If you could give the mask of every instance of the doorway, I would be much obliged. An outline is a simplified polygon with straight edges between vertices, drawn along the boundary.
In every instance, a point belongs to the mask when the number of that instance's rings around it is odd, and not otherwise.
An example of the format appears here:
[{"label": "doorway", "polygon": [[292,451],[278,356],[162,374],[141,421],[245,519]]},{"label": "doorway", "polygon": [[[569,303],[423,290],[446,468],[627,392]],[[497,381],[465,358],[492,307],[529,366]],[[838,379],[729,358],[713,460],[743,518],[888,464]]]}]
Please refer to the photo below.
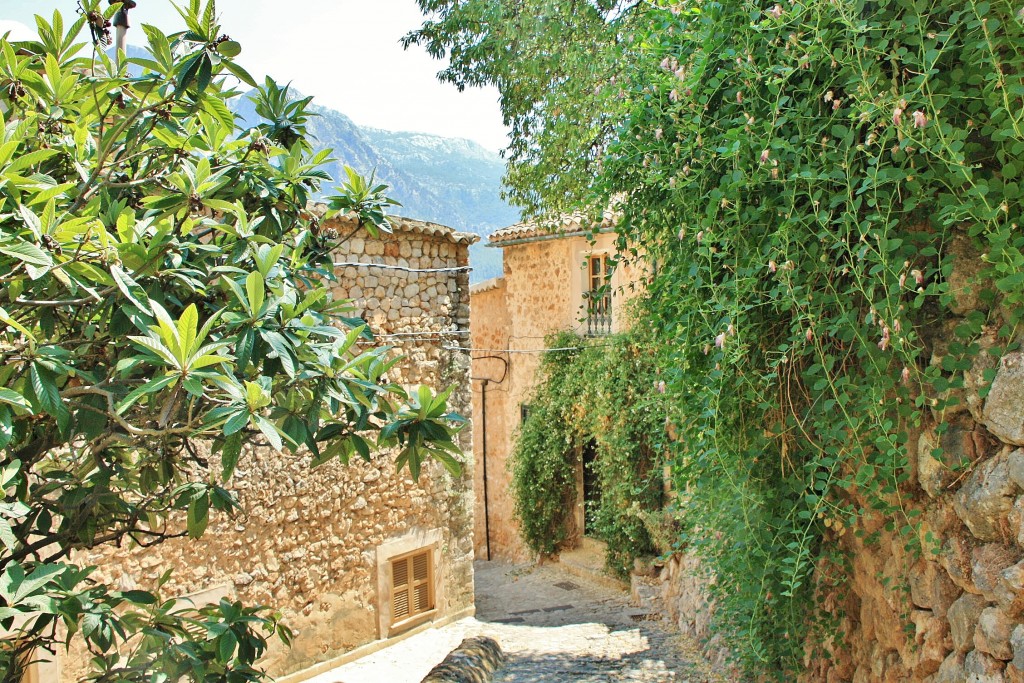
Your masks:
[{"label": "doorway", "polygon": [[601,495],[600,486],[600,480],[596,468],[598,452],[596,440],[591,439],[582,448],[582,459],[583,479],[582,483],[583,503],[583,531],[585,537],[597,537],[596,522]]}]

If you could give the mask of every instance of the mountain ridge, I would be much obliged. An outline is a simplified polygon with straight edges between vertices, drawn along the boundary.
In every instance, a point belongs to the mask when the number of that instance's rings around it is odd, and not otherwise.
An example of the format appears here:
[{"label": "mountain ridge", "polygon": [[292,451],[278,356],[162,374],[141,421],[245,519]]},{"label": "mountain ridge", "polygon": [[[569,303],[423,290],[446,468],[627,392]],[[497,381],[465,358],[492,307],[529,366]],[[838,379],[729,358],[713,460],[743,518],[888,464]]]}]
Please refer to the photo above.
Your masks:
[{"label": "mountain ridge", "polygon": [[[480,235],[484,240],[470,247],[471,282],[479,282],[502,274],[502,250],[486,248],[483,243],[493,231],[520,221],[520,212],[501,198],[501,184],[506,164],[500,155],[467,138],[451,138],[418,131],[394,131],[357,124],[343,112],[316,104],[315,95],[309,110],[317,115],[308,119],[307,128],[317,149],[331,149],[333,160],[326,164],[326,170],[337,184],[345,177],[344,166],[348,165],[361,174],[389,186],[389,195],[402,205],[391,212],[411,218],[439,223],[460,231]],[[252,91],[235,96],[228,104],[246,125],[255,125],[260,120],[249,97]],[[129,45],[128,57],[149,57],[145,49]],[[304,96],[292,88],[289,94],[294,98]],[[324,194],[331,194],[333,185],[325,185]]]}]

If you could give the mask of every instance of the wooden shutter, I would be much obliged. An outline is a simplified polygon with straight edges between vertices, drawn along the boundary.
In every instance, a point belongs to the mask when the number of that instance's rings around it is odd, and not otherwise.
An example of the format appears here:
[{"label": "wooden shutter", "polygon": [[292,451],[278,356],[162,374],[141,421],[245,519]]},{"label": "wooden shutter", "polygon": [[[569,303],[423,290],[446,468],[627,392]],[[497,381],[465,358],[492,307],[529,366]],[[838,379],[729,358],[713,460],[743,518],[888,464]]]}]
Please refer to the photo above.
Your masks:
[{"label": "wooden shutter", "polygon": [[430,611],[434,608],[432,551],[428,549],[392,560],[392,622],[396,623]]}]

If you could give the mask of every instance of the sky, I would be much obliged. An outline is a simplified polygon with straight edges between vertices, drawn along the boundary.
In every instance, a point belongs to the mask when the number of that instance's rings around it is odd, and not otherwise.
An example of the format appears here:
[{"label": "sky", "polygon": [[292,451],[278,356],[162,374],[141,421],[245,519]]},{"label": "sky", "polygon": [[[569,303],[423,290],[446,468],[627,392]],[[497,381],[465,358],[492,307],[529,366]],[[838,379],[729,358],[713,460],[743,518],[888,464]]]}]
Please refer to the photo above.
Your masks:
[{"label": "sky", "polygon": [[[317,104],[341,111],[360,125],[393,130],[415,131],[470,139],[495,152],[507,145],[507,131],[502,122],[496,89],[468,89],[460,94],[453,85],[439,83],[435,74],[445,64],[432,58],[416,45],[404,51],[398,40],[424,20],[413,0],[218,0],[217,6],[224,32],[242,44],[243,51],[238,60],[259,82],[266,73],[280,83],[291,83],[304,94],[313,95]],[[76,16],[76,0],[0,0],[0,34],[13,27],[12,21],[34,28],[33,14],[51,15],[56,8],[66,20]],[[144,45],[146,40],[139,26],[144,23],[154,24],[168,34],[184,27],[170,0],[137,0],[138,6],[129,13],[128,43]]]}]

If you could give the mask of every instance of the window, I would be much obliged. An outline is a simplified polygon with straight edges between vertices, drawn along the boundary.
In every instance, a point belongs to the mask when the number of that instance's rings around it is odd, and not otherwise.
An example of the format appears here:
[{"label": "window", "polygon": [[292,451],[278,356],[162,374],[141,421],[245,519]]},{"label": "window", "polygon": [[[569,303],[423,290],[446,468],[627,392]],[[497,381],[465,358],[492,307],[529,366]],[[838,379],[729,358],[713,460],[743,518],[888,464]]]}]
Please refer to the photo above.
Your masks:
[{"label": "window", "polygon": [[596,254],[588,257],[587,262],[587,284],[585,296],[587,306],[586,327],[586,336],[602,336],[610,334],[612,330],[612,317],[611,294],[607,280],[608,272],[607,254]]},{"label": "window", "polygon": [[432,550],[425,549],[391,560],[392,570],[392,589],[391,622],[393,626],[434,610],[434,600]]},{"label": "window", "polygon": [[523,424],[526,422],[529,416],[530,409],[530,405],[526,403],[520,403],[520,423]]}]

